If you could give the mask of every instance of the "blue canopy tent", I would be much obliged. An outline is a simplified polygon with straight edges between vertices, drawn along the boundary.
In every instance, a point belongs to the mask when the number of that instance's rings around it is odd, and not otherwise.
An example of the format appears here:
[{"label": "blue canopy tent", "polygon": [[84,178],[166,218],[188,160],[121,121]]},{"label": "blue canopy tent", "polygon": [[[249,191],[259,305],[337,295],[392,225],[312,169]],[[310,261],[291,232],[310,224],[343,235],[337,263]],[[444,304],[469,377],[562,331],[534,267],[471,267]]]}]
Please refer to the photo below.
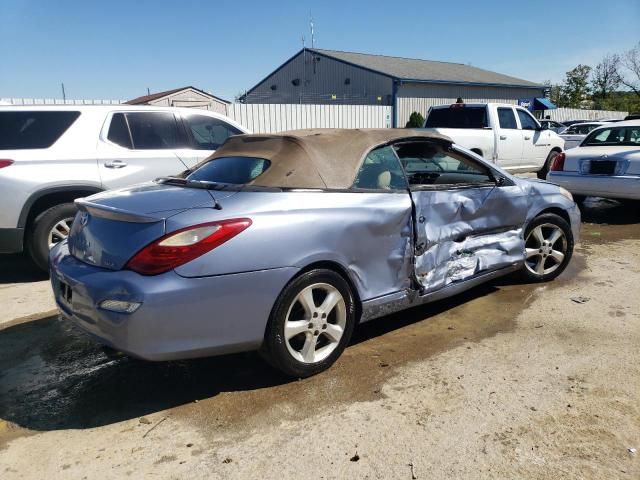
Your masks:
[{"label": "blue canopy tent", "polygon": [[548,99],[544,97],[535,97],[537,98],[519,99],[518,101],[518,105],[528,109],[528,110],[532,112],[537,111],[541,111],[555,109],[558,107]]}]

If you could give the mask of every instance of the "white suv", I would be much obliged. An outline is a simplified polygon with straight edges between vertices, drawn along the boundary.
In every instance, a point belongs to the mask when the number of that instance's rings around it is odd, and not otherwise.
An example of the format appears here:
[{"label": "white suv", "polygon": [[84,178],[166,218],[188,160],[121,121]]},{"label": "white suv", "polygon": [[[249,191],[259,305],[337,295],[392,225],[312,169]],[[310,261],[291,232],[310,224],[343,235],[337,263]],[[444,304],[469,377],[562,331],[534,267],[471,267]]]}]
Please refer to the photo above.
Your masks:
[{"label": "white suv", "polygon": [[208,156],[231,135],[248,133],[242,126],[221,115],[208,111],[184,108],[114,105],[110,106],[0,106],[0,228],[0,253],[17,253],[26,249],[37,264],[46,270],[48,251],[53,245],[66,237],[75,214],[74,199],[101,191],[151,180],[160,176],[174,175],[189,168]]}]

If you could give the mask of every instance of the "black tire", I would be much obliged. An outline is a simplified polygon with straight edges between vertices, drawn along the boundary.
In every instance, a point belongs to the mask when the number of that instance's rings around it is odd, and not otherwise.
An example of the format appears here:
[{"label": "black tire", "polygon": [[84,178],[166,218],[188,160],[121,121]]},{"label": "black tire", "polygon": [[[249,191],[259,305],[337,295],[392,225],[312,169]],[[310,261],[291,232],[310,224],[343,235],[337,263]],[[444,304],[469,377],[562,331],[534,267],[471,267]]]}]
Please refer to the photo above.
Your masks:
[{"label": "black tire", "polygon": [[[288,376],[299,378],[309,377],[327,369],[333,364],[342,353],[349,342],[356,322],[355,304],[350,287],[343,277],[334,271],[325,269],[315,269],[305,273],[294,279],[285,287],[279,296],[272,310],[265,333],[264,341],[260,351],[261,355],[274,367]],[[291,308],[292,315],[296,307],[299,311],[302,306],[295,300],[301,292],[309,287],[327,283],[339,292],[344,302],[344,311],[340,310],[345,315],[343,332],[341,337],[327,357],[319,361],[311,363],[306,363],[293,356],[289,349],[293,347],[285,337],[285,324]],[[305,343],[308,336],[313,336],[319,346],[323,338],[326,343],[329,338],[322,330],[323,325],[315,322],[333,322],[336,314],[337,306],[325,321],[317,317],[304,320],[315,327],[290,338],[291,342]],[[322,298],[314,299],[315,304],[322,303]],[[304,318],[310,315],[305,314]]]},{"label": "black tire", "polygon": [[[539,250],[535,257],[525,258],[525,264],[522,270],[522,274],[525,280],[529,282],[544,282],[552,280],[561,274],[565,269],[571,259],[574,247],[574,240],[570,226],[563,218],[555,214],[547,213],[534,218],[527,227],[525,231],[525,249],[528,253],[532,250]],[[540,226],[544,237],[548,231],[550,239],[554,228],[561,230],[563,236],[556,240],[550,247],[552,253],[560,251],[563,255],[562,261],[558,262],[555,254],[548,254],[546,249],[542,247],[538,248],[536,245],[538,242],[532,232]],[[540,261],[542,261],[542,273],[536,271]],[[564,241],[562,245],[559,244],[560,240]],[[557,268],[551,268],[557,265]]]},{"label": "black tire", "polygon": [[560,152],[555,151],[551,151],[548,156],[542,168],[537,172],[537,176],[539,179],[546,180],[547,174],[548,174],[551,163],[554,159]]},{"label": "black tire", "polygon": [[73,203],[63,203],[52,207],[40,213],[34,220],[28,233],[27,242],[27,248],[30,255],[35,264],[44,271],[48,270],[49,240],[49,234],[57,223],[64,220],[75,216],[77,209]]}]

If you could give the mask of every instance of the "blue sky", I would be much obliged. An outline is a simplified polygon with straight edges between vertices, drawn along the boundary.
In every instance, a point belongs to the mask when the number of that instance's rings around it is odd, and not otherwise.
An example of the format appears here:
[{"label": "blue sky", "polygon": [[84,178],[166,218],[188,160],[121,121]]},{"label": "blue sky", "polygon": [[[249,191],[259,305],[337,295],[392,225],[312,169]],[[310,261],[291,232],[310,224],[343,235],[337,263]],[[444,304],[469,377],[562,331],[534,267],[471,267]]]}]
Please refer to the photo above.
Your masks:
[{"label": "blue sky", "polygon": [[61,97],[60,83],[64,81],[68,98],[95,98],[128,99],[154,91],[192,85],[228,99],[249,88],[301,48],[301,35],[309,36],[309,11],[315,19],[316,47],[466,63],[533,81],[561,80],[567,70],[580,63],[595,65],[605,53],[626,51],[640,40],[640,0],[608,2],[587,0],[485,1],[428,1],[378,2],[373,0],[309,1],[246,0],[242,1],[212,0],[207,1],[121,0],[0,0],[0,97]]}]

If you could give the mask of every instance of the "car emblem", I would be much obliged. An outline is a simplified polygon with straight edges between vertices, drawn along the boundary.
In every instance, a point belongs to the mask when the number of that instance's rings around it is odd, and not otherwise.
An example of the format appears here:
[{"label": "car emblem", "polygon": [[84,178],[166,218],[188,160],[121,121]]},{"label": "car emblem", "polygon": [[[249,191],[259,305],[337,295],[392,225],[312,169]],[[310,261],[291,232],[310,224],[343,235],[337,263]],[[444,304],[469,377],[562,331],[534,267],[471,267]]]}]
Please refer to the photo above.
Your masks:
[{"label": "car emblem", "polygon": [[83,228],[84,227],[88,224],[89,218],[89,214],[86,212],[82,212],[80,215],[80,224]]},{"label": "car emblem", "polygon": [[600,157],[603,159],[609,158],[608,157],[608,155],[606,154],[604,154]]}]

